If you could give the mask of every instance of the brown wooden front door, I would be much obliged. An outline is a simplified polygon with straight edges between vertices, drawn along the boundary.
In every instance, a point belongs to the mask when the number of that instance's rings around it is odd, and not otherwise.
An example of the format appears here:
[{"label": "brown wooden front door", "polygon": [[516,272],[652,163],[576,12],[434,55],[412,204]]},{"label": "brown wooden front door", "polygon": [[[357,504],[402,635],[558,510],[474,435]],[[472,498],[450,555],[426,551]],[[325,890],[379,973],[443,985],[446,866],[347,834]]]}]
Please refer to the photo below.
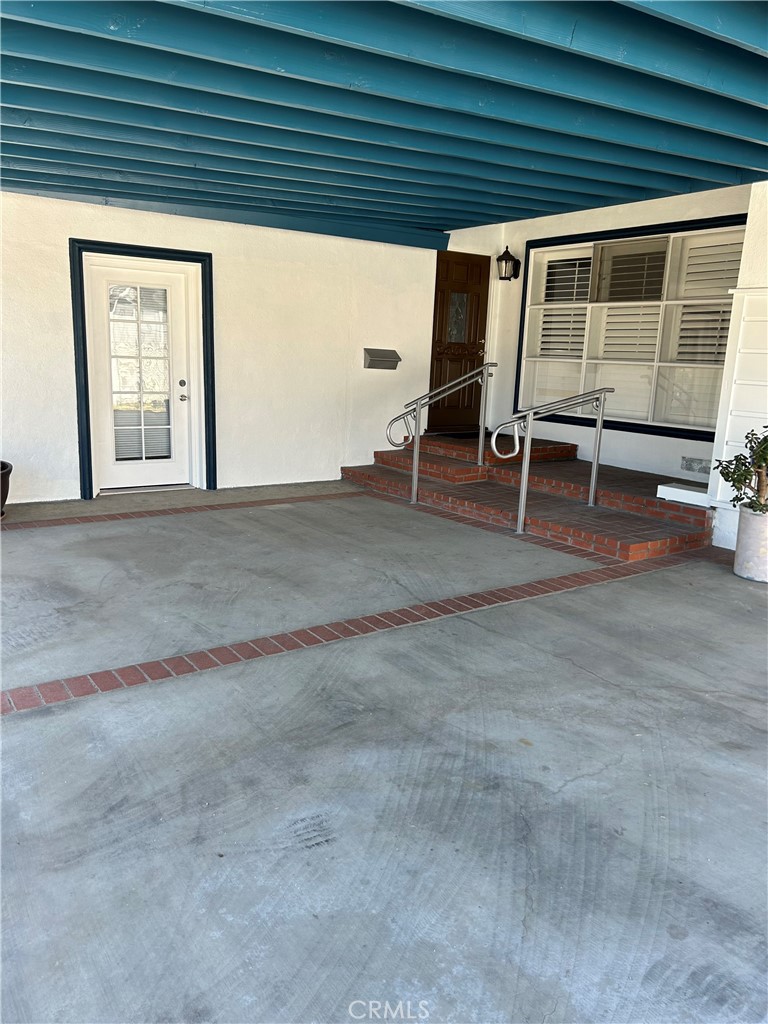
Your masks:
[{"label": "brown wooden front door", "polygon": [[[438,252],[433,328],[430,390],[449,383],[480,367],[484,361],[490,266],[490,256],[453,252]],[[480,385],[476,383],[453,393],[429,408],[428,429],[432,431],[467,430],[478,426],[481,395]]]}]

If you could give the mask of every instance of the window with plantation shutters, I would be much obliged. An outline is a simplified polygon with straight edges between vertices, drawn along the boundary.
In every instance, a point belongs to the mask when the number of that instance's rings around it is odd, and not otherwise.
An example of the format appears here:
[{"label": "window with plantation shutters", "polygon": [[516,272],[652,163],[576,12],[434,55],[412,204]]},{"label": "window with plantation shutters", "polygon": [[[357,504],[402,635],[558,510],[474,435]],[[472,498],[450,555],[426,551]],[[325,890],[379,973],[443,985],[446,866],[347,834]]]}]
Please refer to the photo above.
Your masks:
[{"label": "window with plantation shutters", "polygon": [[[521,387],[523,407],[563,397],[598,387],[613,386],[617,389],[607,400],[608,419],[714,428],[730,324],[731,290],[737,286],[744,228],[728,228],[640,238],[601,241],[532,251]],[[579,415],[590,416],[588,408]]]}]

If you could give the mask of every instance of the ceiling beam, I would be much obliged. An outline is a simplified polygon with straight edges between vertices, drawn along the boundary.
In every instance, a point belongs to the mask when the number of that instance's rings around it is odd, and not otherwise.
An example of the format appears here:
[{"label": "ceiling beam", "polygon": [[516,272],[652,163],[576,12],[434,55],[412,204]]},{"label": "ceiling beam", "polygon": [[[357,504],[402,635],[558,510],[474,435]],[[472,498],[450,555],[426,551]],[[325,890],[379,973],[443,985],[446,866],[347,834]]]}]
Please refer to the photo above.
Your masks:
[{"label": "ceiling beam", "polygon": [[[1,69],[6,81],[64,88],[77,92],[79,82],[87,95],[98,95],[100,87],[111,95],[149,104],[161,104],[164,95],[179,108],[179,93],[167,92],[167,85],[200,90],[194,97],[196,111],[243,118],[302,131],[316,131],[317,116],[345,118],[346,138],[360,133],[367,140],[409,146],[409,138],[391,134],[398,128],[443,135],[442,151],[449,155],[456,139],[514,148],[514,153],[505,150],[505,159],[525,159],[513,154],[521,150],[588,161],[592,165],[601,160],[617,167],[636,167],[708,180],[722,180],[722,163],[685,162],[679,158],[579,138],[575,144],[564,135],[516,127],[488,119],[447,112],[348,91],[343,91],[188,57],[166,57],[158,49],[140,48],[7,20],[3,34],[3,46],[6,56]],[[130,80],[117,84],[96,77],[105,71]],[[592,166],[584,169],[584,176],[601,178]],[[255,98],[263,105],[257,110],[247,104]],[[331,123],[324,119],[320,125],[332,134]],[[364,123],[349,126],[348,119]]]},{"label": "ceiling beam", "polygon": [[[449,161],[434,154],[349,143],[339,156],[320,151],[320,137],[269,129],[262,131],[264,145],[102,121],[5,107],[0,112],[4,136],[15,129],[34,135],[51,132],[64,134],[73,148],[80,142],[110,140],[129,146],[162,147],[195,159],[213,155],[233,158],[238,162],[277,164],[282,174],[290,175],[291,170],[311,172],[316,169],[377,176],[395,174],[398,179],[473,188],[488,183],[491,189],[503,185],[512,193],[526,194],[530,183],[539,181],[546,192],[552,185],[568,194],[586,196],[588,206],[593,203],[593,196],[628,201],[659,197],[665,193],[615,181],[589,180],[542,170],[456,159]],[[352,152],[363,154],[367,159],[352,158]],[[694,187],[688,181],[686,191]]]},{"label": "ceiling beam", "polygon": [[293,34],[264,29],[158,3],[123,3],[40,0],[6,0],[3,6],[4,17],[66,28],[78,32],[222,62],[238,64],[282,76],[433,108],[523,127],[531,131],[571,134],[581,140],[607,141],[623,147],[698,160],[720,162],[762,170],[768,168],[767,148],[757,143],[674,125],[585,103],[492,83],[342,47],[333,48]]},{"label": "ceiling beam", "polygon": [[[107,163],[118,160],[122,166],[140,162],[145,169],[155,168],[158,172],[173,175],[178,173],[215,175],[217,180],[258,184],[260,179],[327,184],[354,190],[379,191],[397,195],[420,196],[458,200],[467,203],[475,201],[492,201],[495,195],[509,196],[511,191],[500,183],[475,180],[469,186],[461,187],[410,180],[399,174],[386,176],[386,167],[380,166],[378,175],[357,173],[343,173],[315,168],[292,167],[286,163],[248,161],[175,150],[168,147],[127,144],[94,137],[89,138],[53,132],[7,127],[2,133],[4,151],[16,155],[34,156],[48,150],[67,155],[76,163],[80,154],[96,157]],[[578,208],[583,208],[585,200],[599,204],[599,198],[560,191],[516,186],[514,194],[551,202],[573,203],[576,198]]]},{"label": "ceiling beam", "polygon": [[[134,197],[142,196],[161,202],[177,200],[193,204],[199,204],[212,208],[239,210],[262,209],[299,215],[304,213],[337,216],[349,219],[407,227],[440,229],[447,220],[444,216],[434,216],[428,212],[423,214],[387,214],[386,210],[360,207],[353,203],[317,197],[312,201],[285,200],[263,196],[254,196],[244,202],[189,187],[160,185],[144,182],[115,180],[114,176],[106,178],[97,174],[79,173],[74,169],[63,168],[47,172],[43,178],[35,171],[23,168],[3,167],[3,182],[15,182],[34,187],[63,186],[72,191],[81,191],[86,193]],[[452,226],[474,226],[475,220],[457,215],[447,219]]]},{"label": "ceiling beam", "polygon": [[[730,184],[741,183],[740,167],[728,166],[724,156],[716,162],[689,159],[652,150],[643,150],[535,129],[524,132],[498,121],[450,114],[450,124],[442,125],[445,119],[413,104],[397,104],[401,123],[395,126],[370,119],[346,117],[279,104],[234,98],[213,92],[163,85],[147,80],[10,56],[1,61],[0,75],[5,84],[5,102],[20,106],[14,96],[45,92],[31,108],[58,111],[60,106],[41,108],[38,103],[53,102],[52,96],[82,97],[86,108],[108,100],[132,105],[136,122],[180,131],[176,123],[190,116],[220,119],[232,126],[231,135],[236,138],[236,126],[268,126],[347,140],[408,149],[420,149],[441,154],[504,163],[510,159],[510,149],[531,147],[546,155],[565,158],[578,168],[583,159],[592,165],[603,162],[611,164],[601,172],[623,180],[639,180],[652,187],[678,191],[663,174]],[[760,156],[768,165],[768,147],[751,146],[750,154]],[[639,170],[656,172],[658,177],[637,174]],[[16,88],[31,85],[34,89]],[[337,89],[324,92],[338,94]]]},{"label": "ceiling beam", "polygon": [[479,222],[499,222],[525,216],[541,216],[580,209],[577,205],[548,203],[540,200],[511,200],[502,194],[487,191],[484,196],[467,199],[429,195],[409,196],[392,189],[379,191],[313,182],[294,183],[280,177],[247,179],[242,176],[193,168],[159,166],[138,160],[26,147],[5,143],[3,147],[3,166],[9,169],[37,170],[44,177],[50,167],[54,173],[96,174],[101,179],[175,187],[242,199],[266,197],[291,203],[294,199],[312,201],[337,201],[349,207],[422,218],[432,214],[444,220],[461,217]]},{"label": "ceiling beam", "polygon": [[[336,216],[329,218],[253,209],[241,210],[207,207],[189,202],[158,202],[143,197],[113,196],[102,193],[77,192],[67,185],[39,187],[24,182],[8,180],[3,182],[4,189],[13,192],[95,205],[232,223],[260,226],[348,238],[363,244],[367,241],[382,242],[434,250],[445,250],[450,236],[441,230],[418,229],[377,223],[369,220],[345,220]],[[306,239],[302,239],[300,244],[307,246]]]},{"label": "ceiling beam", "polygon": [[694,31],[716,40],[759,54],[768,55],[768,10],[764,2],[744,2],[733,0],[717,3],[688,0],[619,0],[619,2],[653,16]]},{"label": "ceiling beam", "polygon": [[764,142],[768,125],[763,109],[714,94],[703,104],[699,91],[624,67],[618,68],[571,51],[556,51],[519,37],[507,36],[396,5],[353,0],[337,0],[332,4],[318,0],[304,0],[299,4],[261,0],[212,2],[208,0],[172,0],[172,5],[229,18],[383,56],[501,84],[521,88],[726,135]]},{"label": "ceiling beam", "polygon": [[[749,53],[736,51],[724,43],[695,36],[681,26],[668,23],[660,33],[657,21],[644,13],[606,2],[594,3],[565,0],[525,0],[500,3],[493,0],[395,0],[398,4],[469,25],[577,54],[620,67],[630,69],[762,107],[765,102],[765,66],[762,59]],[[717,4],[718,12],[730,3]]]}]

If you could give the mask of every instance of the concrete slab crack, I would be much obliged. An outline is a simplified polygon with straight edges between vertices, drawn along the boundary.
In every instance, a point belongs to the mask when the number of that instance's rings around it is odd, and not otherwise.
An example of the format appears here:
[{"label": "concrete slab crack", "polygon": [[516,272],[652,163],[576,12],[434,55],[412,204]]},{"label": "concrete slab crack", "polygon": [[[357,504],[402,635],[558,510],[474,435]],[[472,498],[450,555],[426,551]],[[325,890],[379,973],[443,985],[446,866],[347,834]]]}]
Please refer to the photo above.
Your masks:
[{"label": "concrete slab crack", "polygon": [[582,778],[595,777],[602,774],[610,768],[615,767],[622,763],[625,755],[621,754],[618,758],[605,764],[596,771],[580,773],[564,781],[557,789],[553,790],[553,794],[559,794],[565,787]]}]

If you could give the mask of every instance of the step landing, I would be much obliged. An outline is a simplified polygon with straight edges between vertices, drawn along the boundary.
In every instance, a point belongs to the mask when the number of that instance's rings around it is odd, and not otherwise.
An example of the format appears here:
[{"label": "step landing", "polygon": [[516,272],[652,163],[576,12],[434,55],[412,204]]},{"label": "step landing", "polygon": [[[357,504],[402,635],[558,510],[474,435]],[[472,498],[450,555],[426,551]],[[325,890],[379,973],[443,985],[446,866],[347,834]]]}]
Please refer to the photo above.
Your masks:
[{"label": "step landing", "polygon": [[[617,467],[600,466],[595,503],[602,507],[626,511],[676,523],[707,529],[711,523],[711,514],[708,508],[686,504],[655,496],[656,488],[668,480],[657,475],[625,470]],[[583,461],[551,462],[544,466],[532,466],[529,476],[529,490],[557,494],[583,502],[588,502],[591,463]],[[521,480],[520,468],[513,466],[488,467],[488,479],[504,485],[519,488]]]},{"label": "step landing", "polygon": [[[604,507],[618,509],[705,529],[711,525],[711,514],[708,508],[656,495],[660,486],[675,483],[672,479],[652,474],[603,465],[599,470],[596,503]],[[469,473],[467,459],[477,457],[477,448],[468,449],[464,441],[442,438],[435,441],[427,435],[422,441],[427,447],[420,450],[420,476],[456,483],[468,483],[489,480],[519,489],[521,479],[519,456],[503,462],[491,453],[491,461],[481,468],[474,462]],[[576,446],[543,440],[534,442],[529,478],[529,490],[558,494],[583,502],[588,501],[591,470],[591,462],[575,459]],[[411,474],[412,470],[412,452],[410,448],[374,452],[374,463],[389,466]]]},{"label": "step landing", "polygon": [[[528,494],[526,513],[526,530],[532,534],[571,544],[576,547],[628,561],[657,557],[710,545],[710,527],[687,523],[676,523],[660,518],[599,505],[590,509],[585,503],[559,494],[531,490]],[[460,484],[435,479],[419,474],[419,499],[421,503],[455,512],[485,522],[513,529],[517,527],[518,490],[492,480]],[[342,476],[378,493],[408,499],[410,495],[410,477],[390,466],[372,465],[342,468]]]},{"label": "step landing", "polygon": [[[428,454],[477,463],[478,440],[449,438],[443,435],[422,435],[420,442],[420,452],[422,456]],[[533,439],[532,444],[532,462],[576,459],[578,448],[576,444],[539,439]],[[521,439],[521,449],[518,454],[508,459],[498,458],[491,449],[489,439],[484,444],[484,462],[485,466],[517,464],[522,461],[524,439]],[[505,436],[499,436],[497,444],[498,449],[502,452],[511,452],[514,447],[513,438]],[[412,447],[412,442],[403,450],[410,451]]]}]

